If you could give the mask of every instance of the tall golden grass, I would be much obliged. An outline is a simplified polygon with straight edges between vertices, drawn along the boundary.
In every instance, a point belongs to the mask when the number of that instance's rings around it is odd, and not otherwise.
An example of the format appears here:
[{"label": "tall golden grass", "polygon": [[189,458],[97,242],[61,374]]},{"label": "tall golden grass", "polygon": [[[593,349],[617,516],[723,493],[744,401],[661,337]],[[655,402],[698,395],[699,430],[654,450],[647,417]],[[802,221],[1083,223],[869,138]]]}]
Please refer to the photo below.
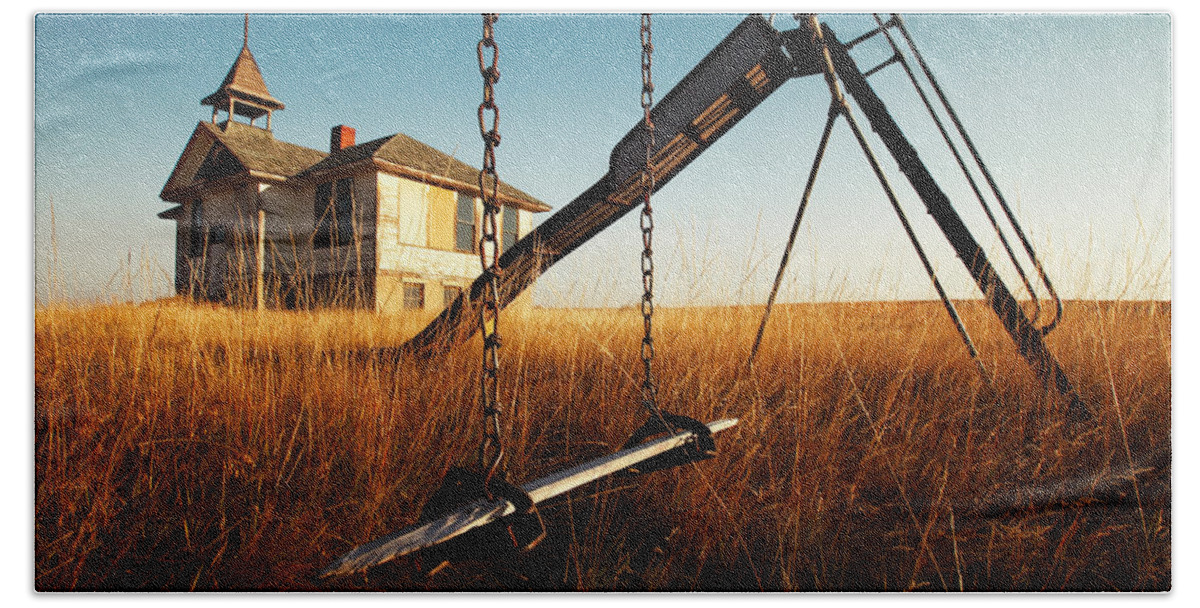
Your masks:
[{"label": "tall golden grass", "polygon": [[[168,300],[140,305],[40,306],[35,315],[36,588],[43,590],[128,589],[577,589],[966,590],[1163,589],[1170,586],[1170,303],[1069,302],[1064,323],[1047,341],[1097,416],[1092,423],[1070,426],[1062,399],[1044,391],[989,311],[976,302],[959,303],[1001,394],[989,394],[938,302],[785,305],[776,309],[755,368],[743,367],[761,307],[661,309],[656,317],[657,371],[663,408],[703,419],[738,416],[742,424],[718,436],[717,459],[648,475],[593,484],[543,506],[551,536],[529,554],[454,564],[428,579],[408,557],[366,573],[322,584],[311,578],[331,559],[360,543],[410,524],[449,465],[470,463],[482,428],[477,404],[479,339],[427,361],[379,362],[353,353],[403,341],[420,323],[362,312],[237,310]],[[642,327],[634,310],[532,310],[504,317],[503,387],[509,468],[521,481],[616,449],[640,422],[638,345]]]}]

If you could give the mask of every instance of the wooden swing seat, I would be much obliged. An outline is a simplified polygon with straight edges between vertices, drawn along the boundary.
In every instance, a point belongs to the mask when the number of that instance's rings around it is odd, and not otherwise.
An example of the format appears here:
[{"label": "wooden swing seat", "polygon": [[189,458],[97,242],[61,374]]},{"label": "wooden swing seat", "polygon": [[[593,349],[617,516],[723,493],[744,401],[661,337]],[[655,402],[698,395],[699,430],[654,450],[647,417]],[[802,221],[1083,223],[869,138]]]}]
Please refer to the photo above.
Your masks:
[{"label": "wooden swing seat", "polygon": [[[486,525],[514,512],[515,506],[507,500],[490,500],[482,499],[428,522],[409,527],[379,539],[360,545],[338,558],[319,574],[320,578],[354,573],[389,561],[393,559],[448,540],[475,528]],[[690,430],[678,433],[625,449],[540,478],[521,486],[535,502],[539,503],[615,473],[622,471],[672,450],[683,447],[695,435]],[[733,427],[738,423],[738,419],[722,419],[706,424],[711,432],[715,433]]]}]

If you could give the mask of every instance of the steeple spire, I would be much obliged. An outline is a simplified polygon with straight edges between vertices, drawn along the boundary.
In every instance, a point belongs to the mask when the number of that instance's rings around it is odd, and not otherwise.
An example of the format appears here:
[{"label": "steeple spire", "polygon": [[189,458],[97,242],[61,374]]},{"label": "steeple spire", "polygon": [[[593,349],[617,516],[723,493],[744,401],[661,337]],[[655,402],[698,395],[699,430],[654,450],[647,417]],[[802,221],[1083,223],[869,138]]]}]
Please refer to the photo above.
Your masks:
[{"label": "steeple spire", "polygon": [[257,63],[249,49],[248,42],[248,13],[244,15],[243,46],[239,54],[218,90],[203,99],[200,104],[213,107],[213,123],[217,122],[218,113],[222,111],[227,113],[228,120],[232,121],[233,116],[240,115],[249,118],[251,122],[264,115],[268,116],[266,129],[270,130],[273,110],[284,110],[284,104],[272,96],[268,90]]}]

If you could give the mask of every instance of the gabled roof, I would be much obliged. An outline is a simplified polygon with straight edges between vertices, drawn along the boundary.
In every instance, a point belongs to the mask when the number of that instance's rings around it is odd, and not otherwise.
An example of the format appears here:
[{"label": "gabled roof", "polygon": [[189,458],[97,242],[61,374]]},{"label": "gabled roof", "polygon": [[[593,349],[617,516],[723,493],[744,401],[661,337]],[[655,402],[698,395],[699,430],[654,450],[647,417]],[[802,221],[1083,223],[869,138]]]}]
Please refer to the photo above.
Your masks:
[{"label": "gabled roof", "polygon": [[[397,134],[349,147],[330,154],[321,161],[301,172],[297,177],[302,178],[368,159],[410,177],[471,195],[477,195],[479,170],[455,158],[404,134]],[[548,211],[552,208],[541,201],[501,180],[498,190],[501,203],[514,204],[532,211]],[[485,187],[492,183],[488,180]]]},{"label": "gabled roof", "polygon": [[[200,104],[224,108],[228,106],[230,98],[237,100],[245,100],[269,109],[276,110],[284,109],[284,104],[272,96],[268,90],[258,65],[247,45],[245,43],[237,58],[217,91],[204,98]],[[258,108],[237,108],[238,112],[248,116],[258,117],[267,112]]]},{"label": "gabled roof", "polygon": [[200,122],[160,195],[165,200],[172,200],[176,193],[195,184],[244,172],[253,172],[265,177],[273,177],[281,181],[297,174],[325,158],[326,153],[275,139],[270,131],[232,121],[222,125]]},{"label": "gabled roof", "polygon": [[290,177],[319,162],[327,156],[324,152],[275,139],[270,131],[230,120],[223,129],[218,125],[203,122],[199,123],[214,134],[247,169],[284,177]]}]

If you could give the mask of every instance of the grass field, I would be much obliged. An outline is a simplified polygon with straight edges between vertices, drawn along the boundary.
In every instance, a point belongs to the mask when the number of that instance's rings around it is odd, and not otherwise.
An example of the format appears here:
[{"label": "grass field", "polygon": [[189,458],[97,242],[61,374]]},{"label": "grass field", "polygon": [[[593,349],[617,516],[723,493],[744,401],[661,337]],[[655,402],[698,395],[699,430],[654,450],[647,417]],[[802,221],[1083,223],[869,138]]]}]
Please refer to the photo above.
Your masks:
[{"label": "grass field", "polygon": [[[718,437],[717,459],[641,477],[591,484],[543,507],[550,537],[526,555],[483,550],[495,559],[458,562],[427,579],[411,556],[345,579],[318,584],[312,577],[339,553],[411,523],[449,465],[470,463],[481,431],[478,395],[479,338],[431,361],[379,362],[350,354],[367,347],[398,344],[420,326],[364,312],[248,312],[165,300],[136,306],[38,307],[35,317],[36,587],[41,590],[450,589],[575,589],[959,590],[1169,589],[1171,582],[1170,436],[1171,424],[1171,305],[1159,302],[1068,302],[1064,323],[1047,341],[1098,417],[1079,426],[1066,423],[1062,399],[1045,393],[991,313],[975,301],[959,306],[1001,394],[989,394],[938,302],[787,305],[776,309],[754,370],[743,367],[761,307],[661,309],[656,317],[657,371],[662,407],[704,420],[733,415],[743,422]],[[613,450],[640,424],[640,319],[635,311],[534,309],[504,316],[503,389],[511,472],[522,481]]]}]

